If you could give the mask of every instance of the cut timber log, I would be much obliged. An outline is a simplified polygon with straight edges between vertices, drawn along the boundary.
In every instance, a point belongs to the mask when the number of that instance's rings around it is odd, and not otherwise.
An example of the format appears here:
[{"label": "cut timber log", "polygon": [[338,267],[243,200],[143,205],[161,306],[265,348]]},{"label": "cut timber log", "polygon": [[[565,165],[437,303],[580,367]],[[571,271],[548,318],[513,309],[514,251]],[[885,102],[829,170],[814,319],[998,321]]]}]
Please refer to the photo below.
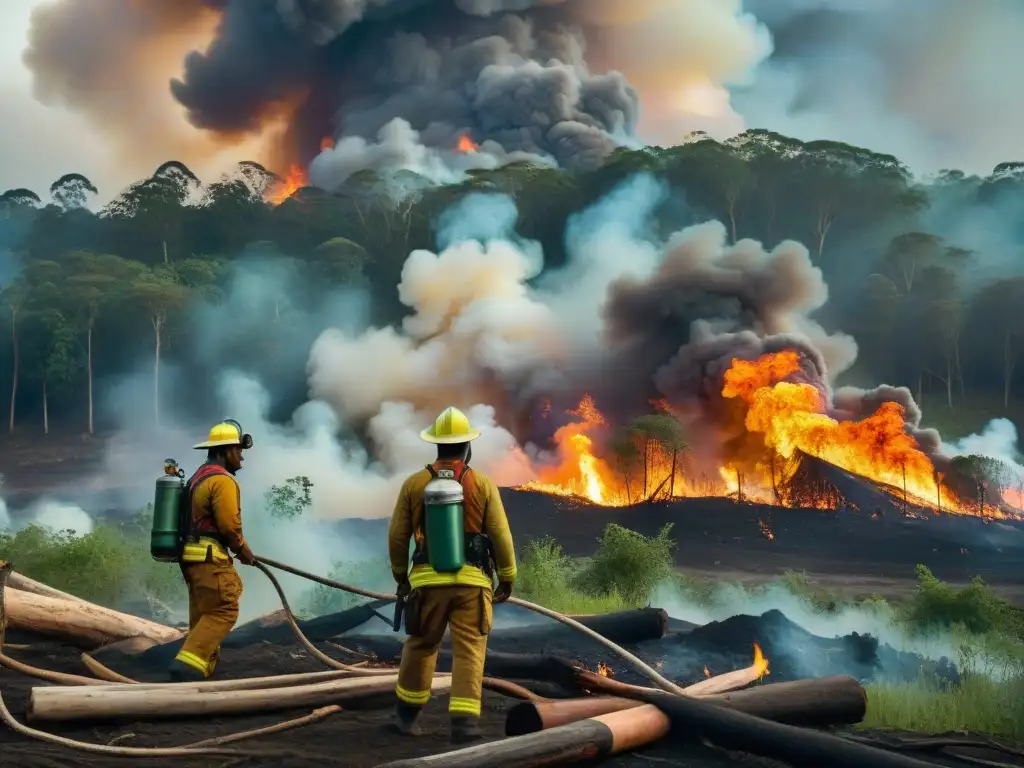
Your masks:
[{"label": "cut timber log", "polygon": [[[169,685],[154,689],[131,685],[105,685],[96,688],[116,689],[115,694],[68,698],[60,694],[67,689],[53,687],[37,687],[32,690],[26,713],[29,722],[55,722],[121,719],[164,719],[182,717],[204,717],[244,713],[278,711],[296,707],[319,707],[334,703],[351,709],[370,700],[392,696],[397,679],[397,674],[384,677],[344,679],[313,684],[282,688],[226,691],[210,691],[197,687],[183,696],[184,687]],[[436,694],[450,689],[450,676],[437,676],[432,682],[432,691]]]},{"label": "cut timber log", "polygon": [[[644,695],[646,701],[655,705],[671,719],[672,732],[682,739],[702,738],[725,750],[746,752],[782,762],[797,768],[865,768],[934,768],[934,764],[917,760],[907,756],[871,747],[823,732],[774,722],[722,706],[716,706],[705,700],[686,696],[675,696],[652,690]],[[614,714],[622,716],[641,711],[639,707]]]},{"label": "cut timber log", "polygon": [[[704,701],[777,722],[809,727],[819,727],[860,723],[866,713],[867,701],[866,692],[857,680],[847,675],[762,685],[751,689],[699,698]],[[591,717],[641,706],[644,702],[633,699],[609,696],[602,696],[571,700],[536,702],[526,702],[516,705],[509,710],[506,721],[506,735],[515,736],[559,726]]]},{"label": "cut timber log", "polygon": [[164,643],[180,638],[182,634],[179,630],[85,602],[74,602],[14,589],[5,589],[7,622],[10,627],[61,638],[88,650],[128,637],[145,637]]},{"label": "cut timber log", "polygon": [[646,746],[666,736],[670,728],[670,720],[656,706],[643,706],[603,715],[543,731],[440,754],[391,762],[378,766],[378,768],[536,768],[599,759]]},{"label": "cut timber log", "polygon": [[87,601],[78,597],[54,588],[29,578],[13,570],[8,577],[7,586],[23,591],[56,599],[60,599],[93,605]]},{"label": "cut timber log", "polygon": [[[624,644],[629,645],[648,640],[660,639],[668,632],[669,620],[666,610],[659,608],[644,608],[600,615],[574,616],[570,617],[616,644]],[[542,628],[549,633],[553,629],[552,625],[545,623]]]}]

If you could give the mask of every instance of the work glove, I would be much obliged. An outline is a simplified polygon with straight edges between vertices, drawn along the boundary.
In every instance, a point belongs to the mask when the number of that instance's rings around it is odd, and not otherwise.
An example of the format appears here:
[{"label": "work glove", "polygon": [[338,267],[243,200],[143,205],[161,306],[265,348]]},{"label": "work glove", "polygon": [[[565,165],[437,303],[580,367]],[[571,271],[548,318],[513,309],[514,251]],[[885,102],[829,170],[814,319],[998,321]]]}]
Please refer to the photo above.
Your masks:
[{"label": "work glove", "polygon": [[238,558],[244,565],[251,566],[255,565],[257,562],[257,558],[247,544],[243,544],[242,548],[237,554]]},{"label": "work glove", "polygon": [[502,603],[506,601],[511,597],[513,589],[513,583],[508,581],[500,581],[496,589],[493,594],[493,603]]},{"label": "work glove", "polygon": [[397,582],[396,591],[396,596],[398,600],[403,600],[411,593],[412,589],[408,578],[403,578]]}]

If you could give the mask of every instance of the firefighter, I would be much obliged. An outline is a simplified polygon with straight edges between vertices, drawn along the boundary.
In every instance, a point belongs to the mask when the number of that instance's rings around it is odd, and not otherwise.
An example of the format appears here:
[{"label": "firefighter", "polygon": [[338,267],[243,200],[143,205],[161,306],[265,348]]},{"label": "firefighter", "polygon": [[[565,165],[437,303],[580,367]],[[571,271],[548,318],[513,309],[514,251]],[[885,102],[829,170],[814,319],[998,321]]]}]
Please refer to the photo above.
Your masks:
[{"label": "firefighter", "polygon": [[[511,595],[517,571],[513,540],[497,486],[488,476],[470,468],[471,442],[481,435],[461,411],[451,406],[440,414],[432,426],[420,433],[423,440],[437,445],[437,461],[409,477],[401,488],[389,527],[389,549],[391,566],[400,599],[406,599],[406,635],[396,691],[395,727],[403,734],[419,735],[418,716],[429,699],[438,651],[447,627],[450,631],[453,661],[449,708],[452,742],[465,743],[480,739],[481,694],[487,639],[492,623],[492,602],[505,602]],[[431,565],[444,542],[426,540],[424,494],[429,482],[438,477],[450,477],[461,485],[463,499],[458,528],[453,534],[464,538],[464,563],[457,571],[450,567],[440,572]],[[408,567],[410,537],[415,541],[411,572]],[[495,566],[498,584],[492,595]]]},{"label": "firefighter", "polygon": [[240,492],[235,476],[243,465],[243,450],[252,447],[252,439],[235,420],[224,420],[211,429],[207,440],[192,447],[207,450],[207,460],[188,481],[184,491],[186,504],[192,513],[185,520],[184,542],[180,566],[189,593],[189,631],[182,647],[169,668],[170,678],[179,681],[203,680],[210,677],[218,661],[220,645],[237,621],[243,584],[233,564],[231,552],[244,564],[253,565],[257,560],[243,537]]}]

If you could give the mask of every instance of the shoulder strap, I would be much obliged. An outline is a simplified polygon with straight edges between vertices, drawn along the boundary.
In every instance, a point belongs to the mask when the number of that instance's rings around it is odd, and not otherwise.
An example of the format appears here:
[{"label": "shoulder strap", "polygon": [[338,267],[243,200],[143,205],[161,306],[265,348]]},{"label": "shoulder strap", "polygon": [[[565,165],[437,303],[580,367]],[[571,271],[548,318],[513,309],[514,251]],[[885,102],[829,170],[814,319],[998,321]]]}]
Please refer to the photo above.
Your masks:
[{"label": "shoulder strap", "polygon": [[216,464],[205,464],[197,469],[188,483],[188,488],[193,493],[200,483],[210,477],[217,474],[230,475],[227,470]]},{"label": "shoulder strap", "polygon": [[437,479],[438,475],[436,469],[431,465],[427,465],[425,467],[430,474],[433,479]]}]

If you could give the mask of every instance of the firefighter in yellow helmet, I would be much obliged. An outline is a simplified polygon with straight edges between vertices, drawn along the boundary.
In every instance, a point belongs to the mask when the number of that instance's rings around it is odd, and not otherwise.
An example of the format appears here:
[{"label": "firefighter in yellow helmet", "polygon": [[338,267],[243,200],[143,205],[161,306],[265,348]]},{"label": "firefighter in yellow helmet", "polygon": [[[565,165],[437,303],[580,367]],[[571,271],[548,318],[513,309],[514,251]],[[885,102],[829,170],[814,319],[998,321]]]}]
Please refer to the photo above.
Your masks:
[{"label": "firefighter in yellow helmet", "polygon": [[189,593],[189,631],[182,647],[169,668],[170,678],[180,681],[202,680],[210,677],[218,660],[221,643],[234,626],[238,616],[243,584],[233,564],[231,552],[245,565],[254,565],[256,559],[243,537],[239,486],[234,476],[243,467],[243,450],[252,447],[252,439],[235,420],[225,420],[211,428],[207,441],[196,444],[194,449],[207,449],[207,460],[189,480],[184,490],[184,502],[190,509],[180,567]]},{"label": "firefighter in yellow helmet", "polygon": [[[453,661],[449,708],[452,740],[460,744],[480,739],[481,696],[487,639],[492,623],[492,602],[502,602],[510,598],[517,571],[513,540],[497,486],[489,477],[469,467],[472,440],[480,436],[462,411],[449,406],[420,437],[437,446],[437,460],[408,478],[401,488],[389,527],[390,562],[400,597],[408,597],[405,612],[407,638],[404,644],[396,692],[395,725],[401,733],[418,735],[417,719],[429,699],[438,651],[447,627],[450,631]],[[410,537],[415,541],[411,573],[408,568]],[[492,595],[495,571],[499,582]]]}]

